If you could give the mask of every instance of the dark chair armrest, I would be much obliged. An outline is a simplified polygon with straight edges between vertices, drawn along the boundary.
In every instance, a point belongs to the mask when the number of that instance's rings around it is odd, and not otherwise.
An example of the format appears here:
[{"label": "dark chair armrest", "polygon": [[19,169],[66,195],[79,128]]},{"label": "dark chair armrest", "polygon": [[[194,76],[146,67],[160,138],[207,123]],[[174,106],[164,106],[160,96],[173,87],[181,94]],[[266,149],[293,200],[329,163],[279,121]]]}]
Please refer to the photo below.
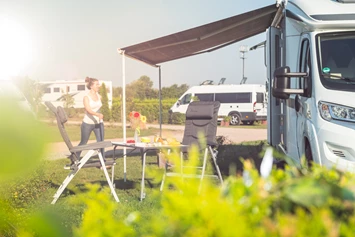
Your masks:
[{"label": "dark chair armrest", "polygon": [[94,150],[109,147],[113,146],[112,145],[111,141],[104,141],[100,142],[97,142],[84,145],[80,146],[76,146],[69,150],[72,152],[78,152],[88,150]]}]

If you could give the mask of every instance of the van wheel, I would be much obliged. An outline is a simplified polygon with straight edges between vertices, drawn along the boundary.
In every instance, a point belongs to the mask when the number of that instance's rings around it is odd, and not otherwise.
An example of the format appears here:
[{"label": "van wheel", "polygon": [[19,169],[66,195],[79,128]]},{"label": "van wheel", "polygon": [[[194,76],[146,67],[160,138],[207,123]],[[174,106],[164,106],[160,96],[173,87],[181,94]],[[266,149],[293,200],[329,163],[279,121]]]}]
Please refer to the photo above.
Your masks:
[{"label": "van wheel", "polygon": [[305,157],[307,161],[308,167],[311,168],[313,163],[312,151],[310,145],[308,141],[306,141],[305,148]]},{"label": "van wheel", "polygon": [[230,124],[233,125],[240,125],[241,121],[241,119],[239,115],[237,114],[231,114],[231,119]]}]

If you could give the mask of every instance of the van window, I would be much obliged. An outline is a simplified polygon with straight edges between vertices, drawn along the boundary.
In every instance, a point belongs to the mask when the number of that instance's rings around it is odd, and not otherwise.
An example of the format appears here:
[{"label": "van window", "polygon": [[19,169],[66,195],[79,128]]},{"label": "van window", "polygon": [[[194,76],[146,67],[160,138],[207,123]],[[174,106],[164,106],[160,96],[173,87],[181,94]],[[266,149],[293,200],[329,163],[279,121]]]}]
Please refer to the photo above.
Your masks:
[{"label": "van window", "polygon": [[256,97],[256,102],[259,103],[263,103],[264,101],[264,94],[262,93],[256,93],[257,99]]},{"label": "van window", "polygon": [[220,102],[221,103],[251,103],[252,101],[251,93],[216,93],[215,96],[215,100]]},{"label": "van window", "polygon": [[210,93],[207,93],[203,94],[196,94],[194,95],[198,97],[200,101],[214,101],[214,94]]},{"label": "van window", "polygon": [[191,100],[192,95],[190,94],[186,94],[181,100],[181,104],[189,104]]}]

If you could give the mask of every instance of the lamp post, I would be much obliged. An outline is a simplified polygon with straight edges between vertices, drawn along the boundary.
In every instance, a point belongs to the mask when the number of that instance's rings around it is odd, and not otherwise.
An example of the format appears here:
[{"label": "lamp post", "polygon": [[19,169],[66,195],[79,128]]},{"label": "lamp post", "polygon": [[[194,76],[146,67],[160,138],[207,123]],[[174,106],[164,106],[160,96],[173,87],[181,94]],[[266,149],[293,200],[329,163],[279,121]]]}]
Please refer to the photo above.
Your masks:
[{"label": "lamp post", "polygon": [[245,84],[245,83],[247,79],[247,77],[245,77],[244,72],[244,61],[246,58],[246,54],[249,50],[248,46],[247,45],[243,45],[239,47],[240,54],[240,58],[243,60],[242,63],[242,79],[240,83],[241,84]]}]

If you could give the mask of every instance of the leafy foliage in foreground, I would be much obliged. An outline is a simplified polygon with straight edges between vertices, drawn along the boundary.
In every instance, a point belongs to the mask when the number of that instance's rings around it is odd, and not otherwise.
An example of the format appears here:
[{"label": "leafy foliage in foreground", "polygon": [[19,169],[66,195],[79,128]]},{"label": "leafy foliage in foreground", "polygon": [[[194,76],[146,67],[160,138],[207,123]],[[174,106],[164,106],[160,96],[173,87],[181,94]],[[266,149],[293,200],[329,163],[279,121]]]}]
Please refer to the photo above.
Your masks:
[{"label": "leafy foliage in foreground", "polygon": [[[244,177],[229,177],[222,188],[218,188],[215,184],[208,181],[204,183],[201,193],[197,193],[199,183],[195,180],[184,181],[180,179],[172,180],[168,186],[174,185],[174,189],[165,189],[161,196],[161,206],[158,212],[152,213],[151,218],[147,219],[139,219],[139,212],[133,212],[124,219],[115,221],[112,227],[112,233],[107,226],[98,226],[95,230],[102,228],[102,232],[110,236],[228,236],[352,236],[355,230],[354,205],[354,176],[349,174],[343,174],[333,169],[329,170],[321,167],[314,167],[312,171],[286,166],[286,170],[274,170],[269,178],[265,179],[261,178],[258,172],[249,161],[244,161]],[[103,220],[101,216],[94,216],[91,211],[103,209],[108,204],[109,196],[93,198],[82,200],[88,207],[85,213],[82,224],[74,233],[78,236],[85,236],[90,234],[91,228],[87,228],[95,223],[107,223],[112,222],[111,215],[107,216],[108,220]],[[119,225],[121,230],[116,232]]]}]

